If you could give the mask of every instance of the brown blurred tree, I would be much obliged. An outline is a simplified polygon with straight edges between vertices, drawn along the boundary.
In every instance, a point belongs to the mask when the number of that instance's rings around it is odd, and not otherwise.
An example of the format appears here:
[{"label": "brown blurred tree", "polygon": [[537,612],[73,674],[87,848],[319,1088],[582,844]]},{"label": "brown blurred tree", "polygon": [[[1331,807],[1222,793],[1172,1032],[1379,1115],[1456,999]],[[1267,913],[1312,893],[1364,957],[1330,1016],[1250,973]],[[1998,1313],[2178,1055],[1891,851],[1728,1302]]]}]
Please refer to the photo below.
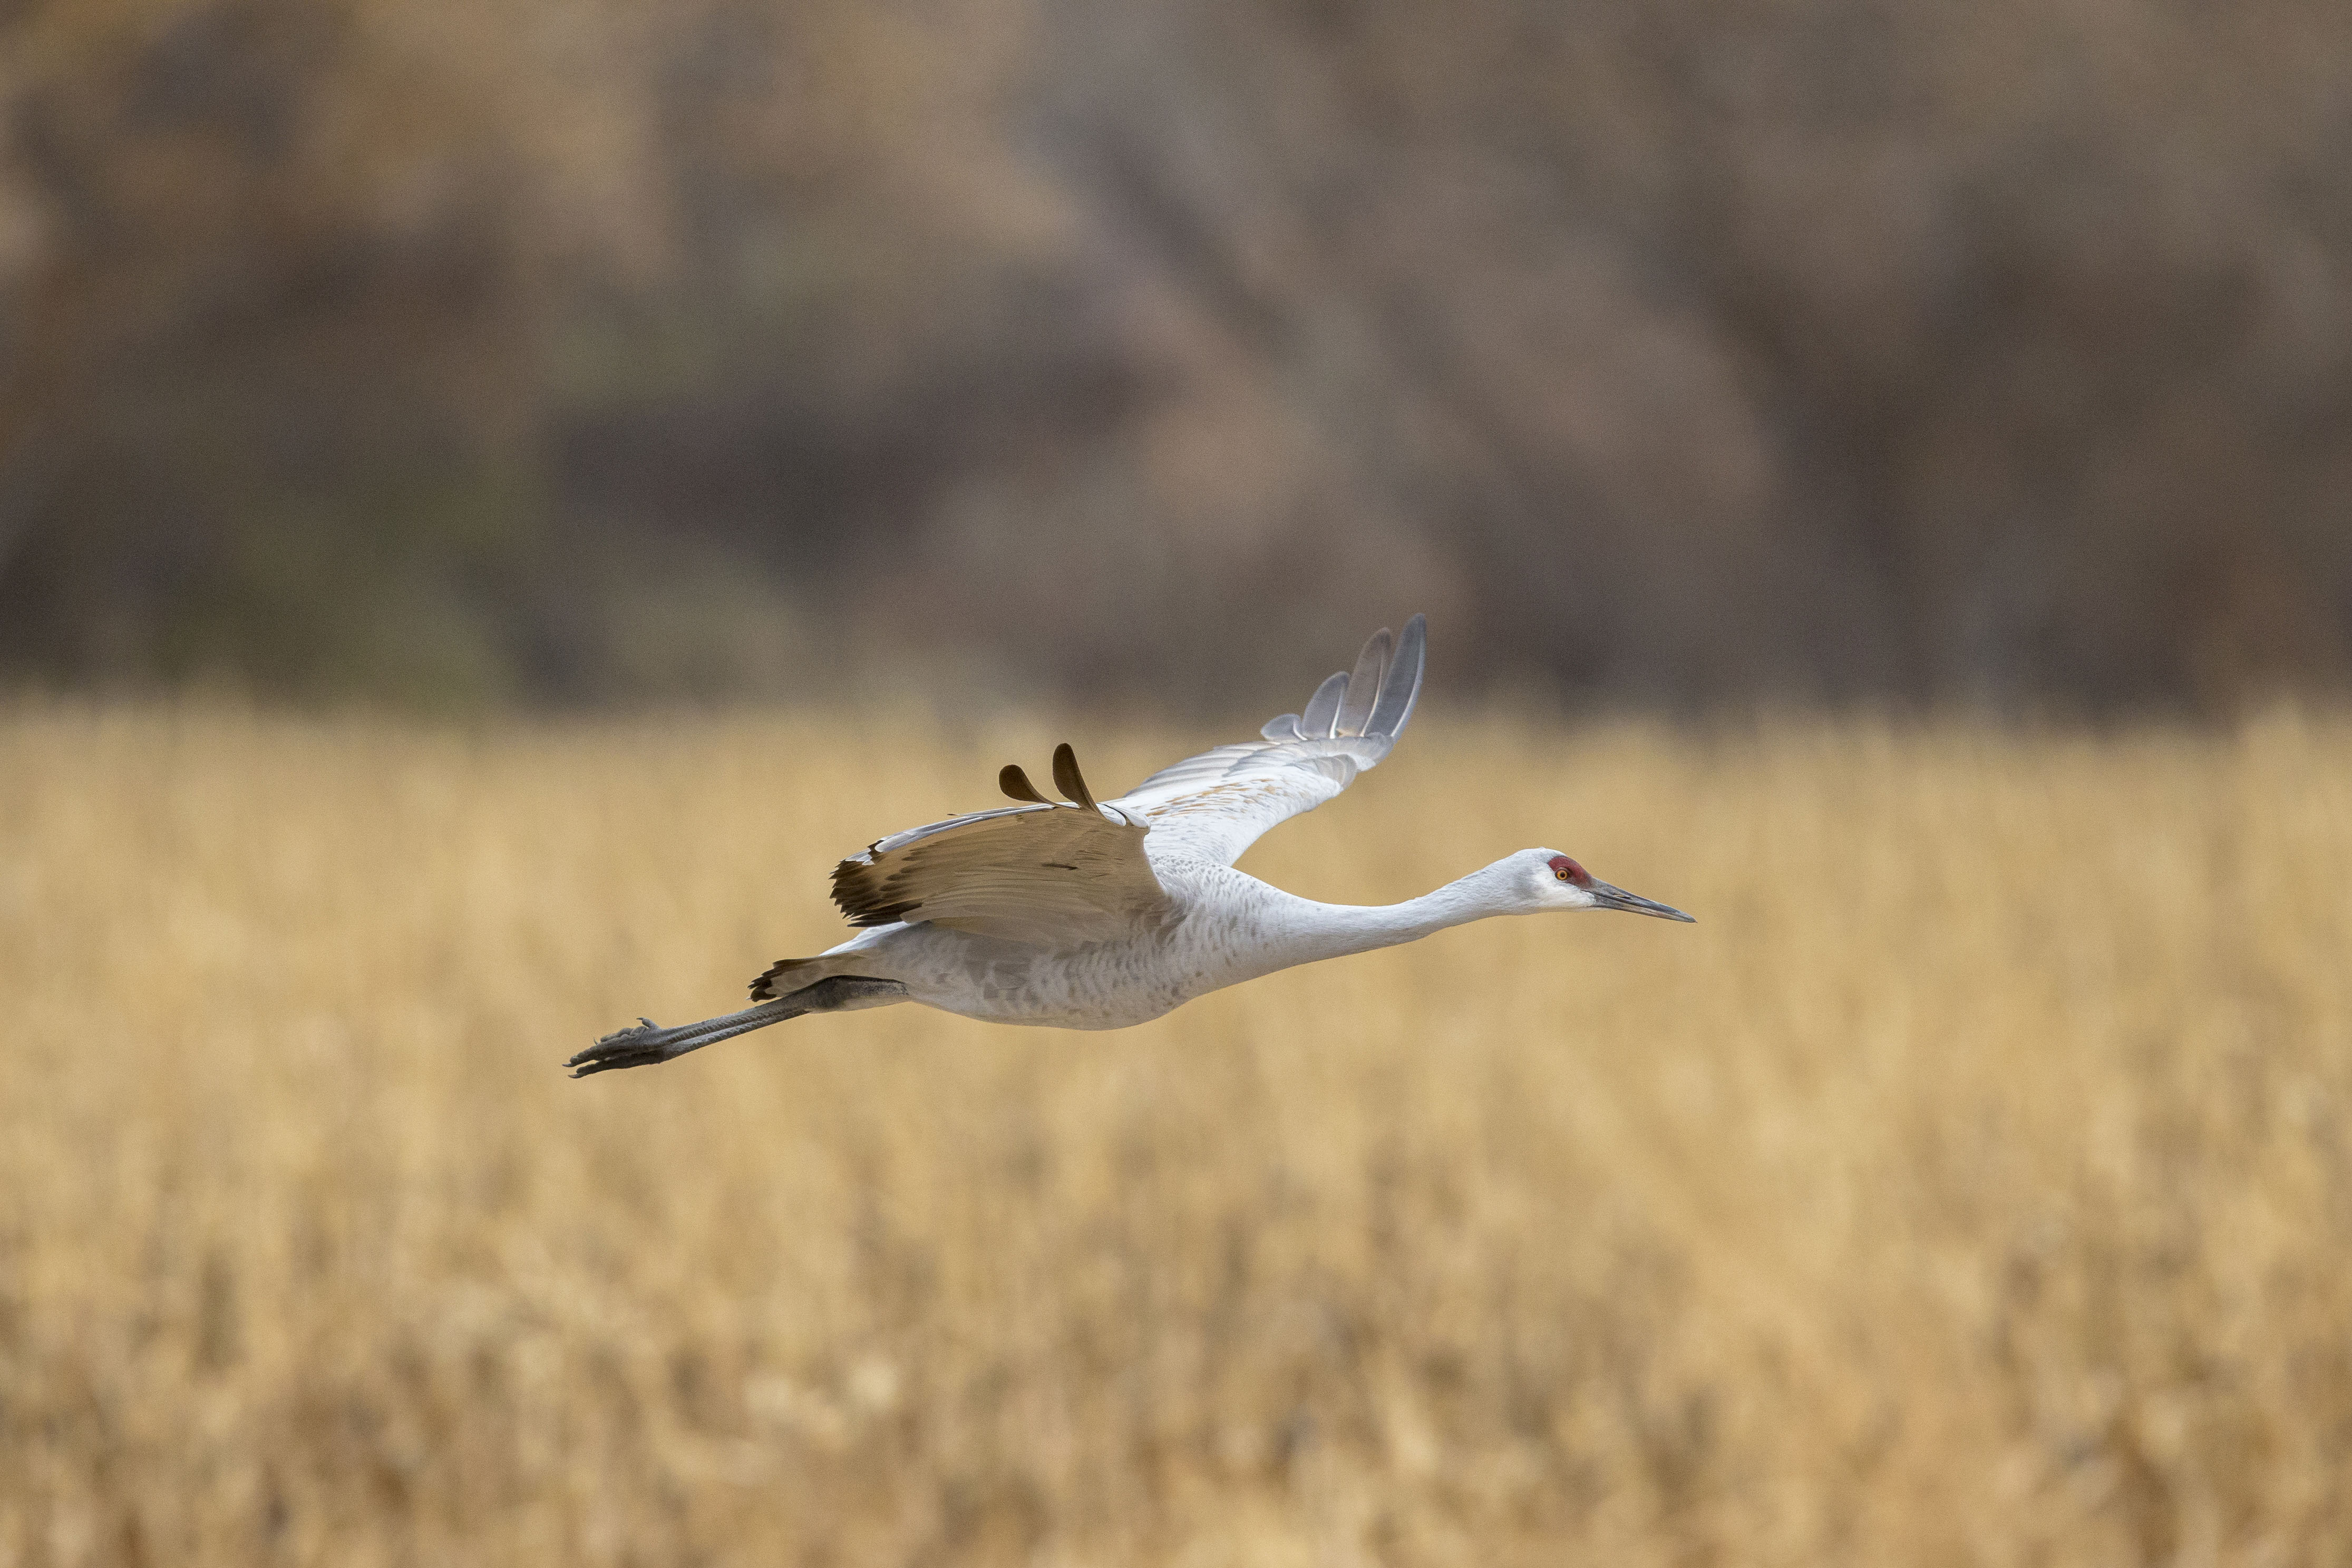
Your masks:
[{"label": "brown blurred tree", "polygon": [[1436,612],[1449,672],[1624,701],[1705,704],[1768,695],[2221,709],[2284,685],[2338,686],[2352,665],[2352,12],[2308,0],[2210,8],[2151,3],[1410,4],[922,4],[172,0],[18,5],[0,17],[0,665],[38,681],[136,685],[220,674],[289,695],[457,703],[869,689],[903,678],[1223,705],[1412,603]]}]

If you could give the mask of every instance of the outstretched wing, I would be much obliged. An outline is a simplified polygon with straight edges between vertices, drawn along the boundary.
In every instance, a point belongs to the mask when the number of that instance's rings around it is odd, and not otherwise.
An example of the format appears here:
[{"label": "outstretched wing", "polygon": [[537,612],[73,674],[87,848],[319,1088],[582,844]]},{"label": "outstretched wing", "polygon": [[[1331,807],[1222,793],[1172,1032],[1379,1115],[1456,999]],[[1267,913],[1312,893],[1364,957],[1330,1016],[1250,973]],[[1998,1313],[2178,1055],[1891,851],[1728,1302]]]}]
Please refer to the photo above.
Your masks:
[{"label": "outstretched wing", "polygon": [[1163,769],[1106,806],[1150,827],[1154,852],[1175,851],[1229,865],[1270,827],[1337,796],[1361,772],[1383,759],[1408,722],[1422,683],[1426,652],[1425,618],[1416,613],[1395,640],[1385,627],[1366,643],[1353,672],[1339,672],[1321,684],[1300,715],[1283,715],[1264,726],[1261,741],[1219,747]]},{"label": "outstretched wing", "polygon": [[1016,767],[1004,769],[1005,791],[1029,803],[964,815],[892,835],[835,867],[832,896],[853,925],[923,922],[1034,944],[1081,942],[1125,936],[1165,909],[1167,899],[1141,848],[1148,825],[1095,804],[1066,744],[1055,753],[1055,780],[1077,803],[1054,803],[1038,794]]},{"label": "outstretched wing", "polygon": [[1165,913],[1169,903],[1144,845],[1230,864],[1270,826],[1339,795],[1360,772],[1381,761],[1411,716],[1425,664],[1425,618],[1416,613],[1396,639],[1385,628],[1366,643],[1353,672],[1336,673],[1317,690],[1302,715],[1284,715],[1264,726],[1261,741],[1220,747],[1164,769],[1117,800],[1097,805],[1066,744],[1055,753],[1054,777],[1066,802],[1046,800],[1016,767],[1004,768],[1000,784],[1020,804],[950,819],[886,838],[835,867],[833,897],[854,925],[921,922],[1041,945],[1100,940],[1127,935]]}]

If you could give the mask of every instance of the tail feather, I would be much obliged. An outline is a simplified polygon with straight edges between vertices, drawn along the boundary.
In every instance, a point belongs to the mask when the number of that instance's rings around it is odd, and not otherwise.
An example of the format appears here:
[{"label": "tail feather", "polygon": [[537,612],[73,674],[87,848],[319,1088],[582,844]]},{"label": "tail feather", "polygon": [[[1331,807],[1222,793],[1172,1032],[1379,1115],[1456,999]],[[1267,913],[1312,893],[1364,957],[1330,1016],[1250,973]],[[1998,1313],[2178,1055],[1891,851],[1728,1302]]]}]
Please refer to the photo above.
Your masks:
[{"label": "tail feather", "polygon": [[821,980],[847,971],[849,966],[832,956],[778,959],[751,982],[750,998],[756,1002],[769,1001],[792,993]]}]

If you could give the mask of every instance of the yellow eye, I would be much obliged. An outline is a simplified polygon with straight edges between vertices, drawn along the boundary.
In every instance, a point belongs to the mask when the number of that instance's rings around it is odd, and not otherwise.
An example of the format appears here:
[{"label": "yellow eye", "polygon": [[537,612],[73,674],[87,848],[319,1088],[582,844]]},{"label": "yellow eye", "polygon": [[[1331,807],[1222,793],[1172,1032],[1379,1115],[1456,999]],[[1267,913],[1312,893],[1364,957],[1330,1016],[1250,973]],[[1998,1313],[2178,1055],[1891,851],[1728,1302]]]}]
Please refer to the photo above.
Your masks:
[{"label": "yellow eye", "polygon": [[1570,881],[1570,877],[1569,872],[1564,869],[1556,873],[1557,880],[1566,881]]}]

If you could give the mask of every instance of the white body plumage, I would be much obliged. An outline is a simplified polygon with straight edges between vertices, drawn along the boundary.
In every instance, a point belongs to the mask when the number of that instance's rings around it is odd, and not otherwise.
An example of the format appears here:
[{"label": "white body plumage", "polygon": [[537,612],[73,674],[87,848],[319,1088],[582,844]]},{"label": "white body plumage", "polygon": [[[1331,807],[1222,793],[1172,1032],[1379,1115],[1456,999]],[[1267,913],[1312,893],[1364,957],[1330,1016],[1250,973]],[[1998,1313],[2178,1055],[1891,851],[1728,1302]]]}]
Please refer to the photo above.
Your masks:
[{"label": "white body plumage", "polygon": [[902,983],[911,1001],[986,1021],[1087,1030],[1119,1029],[1151,1020],[1200,996],[1289,967],[1411,941],[1455,925],[1503,913],[1533,913],[1550,904],[1511,899],[1512,884],[1556,881],[1545,862],[1553,851],[1528,851],[1421,899],[1392,906],[1333,905],[1297,897],[1237,870],[1177,854],[1153,858],[1154,870],[1170,896],[1158,918],[1130,934],[1068,946],[1045,946],[917,923],[897,923],[870,930],[823,956],[827,958],[855,957],[857,972]]}]

